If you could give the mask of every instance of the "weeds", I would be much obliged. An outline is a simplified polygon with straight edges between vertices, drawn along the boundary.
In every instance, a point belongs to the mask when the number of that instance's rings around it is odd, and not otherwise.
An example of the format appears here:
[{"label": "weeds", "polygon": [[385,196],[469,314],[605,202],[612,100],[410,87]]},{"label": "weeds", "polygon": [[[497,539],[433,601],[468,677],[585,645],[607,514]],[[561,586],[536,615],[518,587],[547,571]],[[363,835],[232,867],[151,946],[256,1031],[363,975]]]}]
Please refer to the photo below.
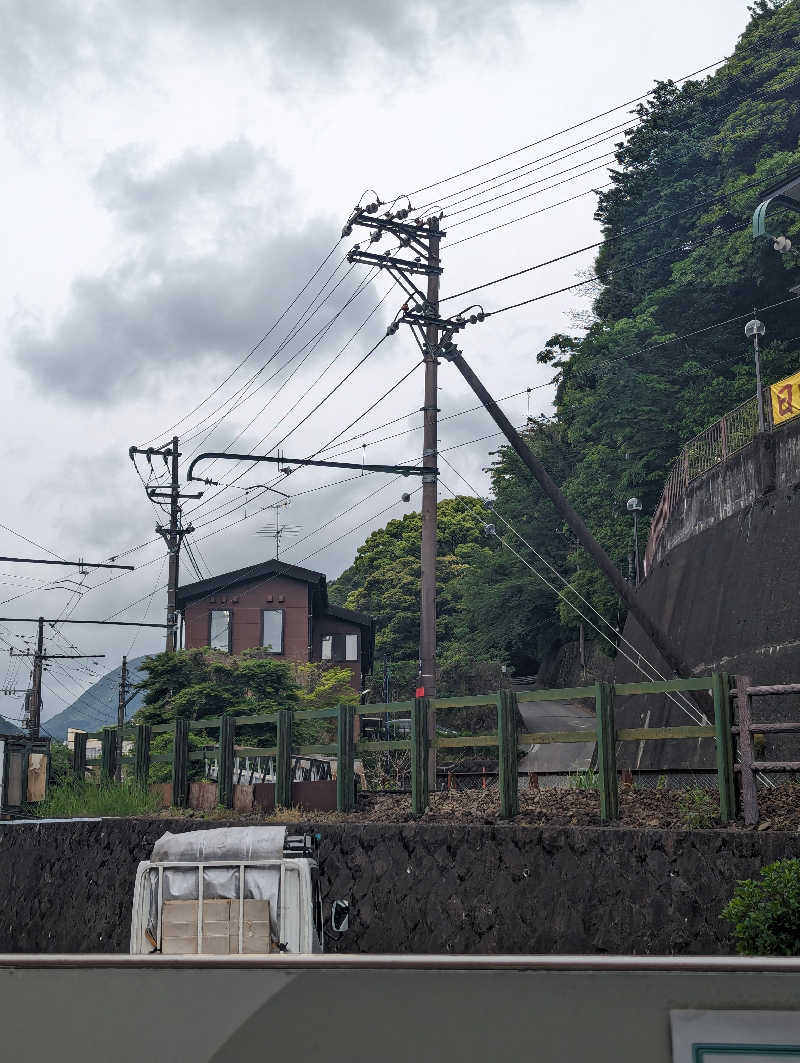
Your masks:
[{"label": "weeds", "polygon": [[569,782],[570,788],[585,791],[597,791],[599,788],[599,780],[597,774],[589,768],[582,772],[578,772],[569,776]]},{"label": "weeds", "polygon": [[160,797],[131,782],[124,782],[120,785],[106,784],[98,786],[90,782],[68,780],[63,783],[51,788],[45,800],[35,806],[35,815],[40,818],[67,818],[93,816],[132,816],[151,815],[160,811]]},{"label": "weeds", "polygon": [[678,809],[685,827],[689,829],[702,829],[716,826],[719,816],[719,808],[717,800],[713,794],[698,787],[680,791],[677,801]]}]

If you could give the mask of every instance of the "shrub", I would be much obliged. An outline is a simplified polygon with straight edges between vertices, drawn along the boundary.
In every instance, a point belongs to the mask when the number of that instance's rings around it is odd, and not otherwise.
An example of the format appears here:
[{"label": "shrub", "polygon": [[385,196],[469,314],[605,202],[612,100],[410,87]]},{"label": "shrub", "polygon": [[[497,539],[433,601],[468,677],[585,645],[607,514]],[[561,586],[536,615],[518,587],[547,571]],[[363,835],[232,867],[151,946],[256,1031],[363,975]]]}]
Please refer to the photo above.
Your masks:
[{"label": "shrub", "polygon": [[800,859],[783,859],[766,866],[761,870],[760,879],[739,881],[732,898],[722,913],[722,918],[733,923],[737,952],[744,955],[800,956]]}]

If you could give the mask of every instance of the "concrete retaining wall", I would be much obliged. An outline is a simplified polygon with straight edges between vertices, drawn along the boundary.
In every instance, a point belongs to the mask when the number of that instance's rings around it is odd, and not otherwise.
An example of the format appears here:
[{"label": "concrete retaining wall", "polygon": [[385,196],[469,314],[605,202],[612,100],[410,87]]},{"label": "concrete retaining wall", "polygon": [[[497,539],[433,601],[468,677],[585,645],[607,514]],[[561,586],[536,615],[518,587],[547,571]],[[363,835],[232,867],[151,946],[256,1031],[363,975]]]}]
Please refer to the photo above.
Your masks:
[{"label": "concrete retaining wall", "polygon": [[[755,876],[762,865],[784,856],[800,856],[800,836],[793,834],[707,831],[685,832],[591,828],[536,828],[507,825],[446,826],[411,823],[325,826],[320,828],[322,881],[325,900],[348,898],[351,902],[350,930],[333,948],[347,952],[724,954],[731,951],[728,929],[718,917],[738,879]],[[0,952],[125,952],[128,948],[132,890],[136,864],[147,857],[161,833],[224,825],[183,820],[107,820],[0,825]]]}]

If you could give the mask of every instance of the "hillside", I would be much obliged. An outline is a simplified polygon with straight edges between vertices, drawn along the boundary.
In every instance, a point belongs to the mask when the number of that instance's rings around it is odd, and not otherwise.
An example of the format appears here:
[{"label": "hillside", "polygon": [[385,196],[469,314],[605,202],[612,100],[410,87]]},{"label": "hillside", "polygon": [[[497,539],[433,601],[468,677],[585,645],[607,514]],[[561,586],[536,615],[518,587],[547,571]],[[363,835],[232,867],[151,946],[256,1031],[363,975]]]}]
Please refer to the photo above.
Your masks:
[{"label": "hillside", "polygon": [[[121,666],[118,666],[95,683],[70,705],[61,712],[43,721],[43,730],[60,741],[65,741],[69,726],[93,732],[106,725],[116,723]],[[128,662],[129,683],[137,682],[143,677],[140,671],[140,665],[145,657],[140,657]],[[138,692],[126,708],[127,720],[141,707],[144,695]]]},{"label": "hillside", "polygon": [[[579,333],[552,335],[536,359],[554,370],[555,414],[528,422],[527,438],[620,569],[626,571],[633,530],[625,501],[634,494],[644,502],[641,542],[671,464],[684,442],[755,392],[752,354],[745,341],[742,325],[756,306],[767,330],[762,350],[762,373],[769,384],[800,367],[798,304],[788,290],[800,280],[798,256],[776,254],[769,241],[753,241],[750,220],[764,190],[800,166],[800,4],[795,0],[757,0],[733,54],[713,75],[681,84],[663,82],[633,111],[629,128],[617,148],[608,186],[599,191],[595,215],[603,230],[592,276],[594,301]],[[473,499],[463,502],[463,520],[490,520],[505,539],[465,536],[447,586],[443,638],[449,658],[497,657],[520,674],[532,674],[577,636],[579,620],[570,604],[574,592],[563,584],[560,601],[535,572],[545,560],[617,628],[626,618],[614,593],[556,516],[514,454],[506,447],[497,450],[491,467],[493,516]],[[333,588],[338,601],[380,614],[395,615],[399,584],[374,578],[382,560],[397,565],[393,534],[374,533]],[[395,660],[413,664],[412,639],[394,620],[379,648]],[[800,246],[798,215],[774,222]],[[418,557],[418,534],[403,545],[409,558]],[[531,296],[542,286],[532,280]],[[571,250],[552,247],[552,255]]]}]

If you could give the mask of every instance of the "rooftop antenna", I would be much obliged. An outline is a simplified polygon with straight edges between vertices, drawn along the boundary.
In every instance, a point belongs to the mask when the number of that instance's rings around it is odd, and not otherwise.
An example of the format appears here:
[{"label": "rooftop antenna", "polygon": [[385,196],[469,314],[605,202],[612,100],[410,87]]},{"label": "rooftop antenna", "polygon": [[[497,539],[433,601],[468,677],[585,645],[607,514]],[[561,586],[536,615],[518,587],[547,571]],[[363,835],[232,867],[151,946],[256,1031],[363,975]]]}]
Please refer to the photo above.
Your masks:
[{"label": "rooftop antenna", "polygon": [[280,547],[281,538],[285,535],[293,535],[302,530],[302,526],[285,523],[281,525],[280,518],[280,510],[289,504],[288,499],[263,508],[275,510],[274,522],[264,526],[258,530],[258,534],[266,536],[275,539],[275,560],[279,559]]}]

